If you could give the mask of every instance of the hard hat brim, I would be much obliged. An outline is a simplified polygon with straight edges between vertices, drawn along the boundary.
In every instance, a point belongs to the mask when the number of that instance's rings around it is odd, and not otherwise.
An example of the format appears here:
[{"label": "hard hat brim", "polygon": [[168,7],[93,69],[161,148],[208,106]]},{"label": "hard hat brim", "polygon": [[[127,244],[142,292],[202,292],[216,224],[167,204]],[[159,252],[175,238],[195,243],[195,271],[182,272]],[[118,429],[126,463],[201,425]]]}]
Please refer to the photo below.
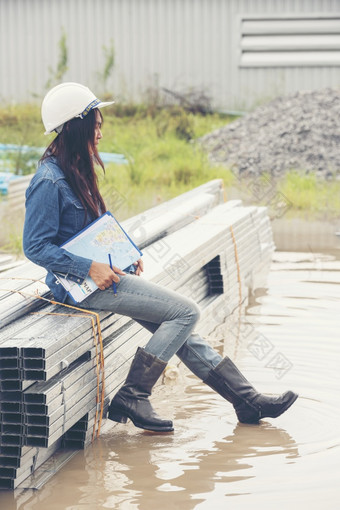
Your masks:
[{"label": "hard hat brim", "polygon": [[111,105],[115,103],[115,101],[112,101],[108,102],[102,102],[97,105],[96,108],[101,108]]},{"label": "hard hat brim", "polygon": [[[101,102],[96,105],[95,108],[102,108],[108,106],[109,106],[115,103],[115,101],[110,101],[108,102]],[[53,134],[51,133],[55,132],[56,128],[53,128],[55,129],[45,131],[44,134],[44,135]],[[72,120],[72,118],[76,118],[76,116],[75,116],[68,120]],[[63,122],[66,123],[67,121]],[[59,125],[58,127],[60,127]]]}]

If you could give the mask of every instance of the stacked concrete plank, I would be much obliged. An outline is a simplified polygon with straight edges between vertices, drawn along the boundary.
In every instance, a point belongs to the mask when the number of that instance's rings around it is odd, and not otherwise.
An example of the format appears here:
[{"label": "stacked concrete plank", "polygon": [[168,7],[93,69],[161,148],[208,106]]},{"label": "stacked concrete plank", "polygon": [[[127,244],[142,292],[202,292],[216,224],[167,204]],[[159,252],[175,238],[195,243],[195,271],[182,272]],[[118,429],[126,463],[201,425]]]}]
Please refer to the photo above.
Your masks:
[{"label": "stacked concrete plank", "polygon": [[[7,280],[0,280],[0,406],[1,418],[0,441],[0,487],[9,489],[35,484],[39,473],[44,472],[44,464],[54,452],[65,454],[64,448],[75,449],[84,448],[92,439],[94,427],[98,427],[98,406],[96,397],[102,389],[103,380],[98,378],[96,350],[91,319],[82,312],[72,311],[72,316],[65,317],[65,307],[48,303],[31,296],[37,291],[48,298],[49,294],[43,283],[10,279],[14,276],[41,280],[44,274],[42,269],[29,263],[15,271],[6,272]],[[199,330],[206,335],[227,316],[247,300],[248,289],[254,287],[258,273],[266,270],[274,248],[269,220],[265,208],[243,207],[240,201],[223,202],[222,181],[215,180],[124,222],[124,227],[144,251],[145,272],[143,277],[191,297],[200,305],[202,316]],[[101,312],[100,317],[105,365],[105,389],[104,412],[116,390],[123,382],[137,347],[145,345],[151,334],[127,317]]]}]

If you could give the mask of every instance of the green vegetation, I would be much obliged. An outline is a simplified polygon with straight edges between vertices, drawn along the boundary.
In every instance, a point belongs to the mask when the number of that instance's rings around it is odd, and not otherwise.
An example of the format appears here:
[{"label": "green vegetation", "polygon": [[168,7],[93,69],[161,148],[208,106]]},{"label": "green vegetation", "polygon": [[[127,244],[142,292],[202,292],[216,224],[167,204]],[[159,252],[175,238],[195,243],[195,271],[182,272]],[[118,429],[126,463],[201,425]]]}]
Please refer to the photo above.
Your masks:
[{"label": "green vegetation", "polygon": [[339,218],[340,208],[340,181],[328,181],[314,174],[303,174],[294,169],[286,174],[285,178],[278,183],[278,189],[292,202],[291,214],[298,216],[321,219]]},{"label": "green vegetation", "polygon": [[49,74],[50,76],[46,84],[46,91],[54,84],[58,83],[62,81],[64,76],[68,69],[68,57],[67,38],[66,33],[64,28],[62,28],[62,33],[58,45],[59,51],[57,64],[56,69],[49,67]]},{"label": "green vegetation", "polygon": [[115,51],[113,41],[111,38],[110,46],[103,45],[102,49],[103,49],[105,64],[104,62],[104,67],[102,71],[97,73],[98,79],[100,85],[99,86],[103,92],[104,96],[102,95],[99,97],[106,97],[107,94],[110,99],[111,95],[107,93],[107,83],[113,71],[115,62]]},{"label": "green vegetation", "polygon": [[[231,171],[225,168],[212,166],[209,162],[207,156],[194,141],[202,135],[225,125],[230,119],[216,114],[204,116],[191,114],[178,107],[160,110],[145,106],[127,105],[114,106],[104,110],[103,138],[100,143],[100,151],[124,154],[129,163],[123,165],[107,164],[105,175],[99,172],[101,190],[110,209],[115,210],[115,205],[119,205],[118,216],[121,220],[148,208],[214,178],[222,178],[228,187],[235,179]],[[0,109],[0,143],[10,143],[40,147],[44,147],[53,139],[53,135],[44,137],[39,108],[31,105],[20,105]],[[10,155],[11,168],[19,166],[17,162],[12,160],[15,156]]]},{"label": "green vegetation", "polygon": [[[316,219],[326,219],[338,217],[340,212],[340,181],[325,181],[311,174],[305,175],[296,171],[288,172],[282,179],[274,181],[270,176],[263,176],[253,180],[237,179],[231,171],[221,166],[213,166],[195,140],[200,137],[231,122],[232,118],[216,114],[203,115],[190,113],[180,107],[160,108],[155,105],[116,104],[104,110],[103,138],[100,143],[100,151],[104,152],[124,154],[129,164],[107,164],[105,176],[99,171],[100,186],[108,207],[122,220],[214,178],[223,178],[227,197],[239,197],[247,204],[269,204],[265,190],[270,188],[270,193],[273,198],[279,191],[288,199],[287,217],[297,215]],[[0,109],[0,142],[38,147],[45,147],[54,136],[44,136],[39,107],[29,104],[27,105],[11,105]],[[19,167],[28,172],[32,172],[32,161],[24,152],[9,157],[11,168],[18,171]],[[0,239],[0,246],[6,244],[17,251],[20,244],[16,235],[10,239]],[[39,157],[35,153],[35,161]],[[20,232],[20,228],[13,229]]]},{"label": "green vegetation", "polygon": [[134,214],[186,191],[207,181],[218,177],[224,179],[225,186],[229,186],[234,180],[233,172],[221,167],[213,167],[209,162],[207,156],[193,140],[204,134],[225,124],[226,120],[217,115],[213,115],[205,117],[186,113],[180,109],[170,111],[164,110],[154,117],[140,112],[131,117],[120,117],[106,116],[103,128],[103,137],[100,147],[100,151],[123,153],[130,163],[126,165],[107,165],[105,179],[101,178],[102,190],[109,208],[114,209],[114,203],[110,205],[110,194],[116,199],[116,194],[112,193],[112,189],[117,190],[124,198],[120,197],[120,204],[119,217],[122,218]]},{"label": "green vegetation", "polygon": [[36,146],[44,146],[46,143],[46,137],[43,133],[44,131],[41,119],[40,108],[33,104],[12,104],[0,109],[0,143]]},{"label": "green vegetation", "polygon": [[[9,253],[12,255],[20,256],[22,253],[22,227],[23,217],[20,222],[17,217],[15,220],[11,219],[11,230],[8,232],[2,232],[2,235],[0,237],[0,242],[1,252],[5,253]],[[3,234],[7,234],[6,236]],[[9,221],[9,219],[6,220]],[[12,224],[15,223],[15,225]]]}]

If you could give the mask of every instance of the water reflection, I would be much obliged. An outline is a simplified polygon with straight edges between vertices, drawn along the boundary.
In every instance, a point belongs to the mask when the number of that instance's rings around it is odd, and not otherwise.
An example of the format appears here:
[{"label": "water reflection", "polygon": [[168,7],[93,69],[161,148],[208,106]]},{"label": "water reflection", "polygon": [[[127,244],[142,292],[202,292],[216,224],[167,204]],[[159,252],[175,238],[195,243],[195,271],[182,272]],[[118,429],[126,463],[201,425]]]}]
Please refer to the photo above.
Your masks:
[{"label": "water reflection", "polygon": [[146,433],[135,429],[132,425],[111,427],[91,448],[78,454],[57,476],[37,493],[25,493],[5,510],[32,510],[48,504],[49,510],[66,509],[79,510],[83,509],[92,510],[108,508],[151,510],[159,507],[169,508],[178,505],[181,509],[190,510],[207,501],[218,485],[225,484],[231,487],[223,491],[226,498],[235,492],[235,485],[239,494],[247,494],[247,481],[258,476],[257,464],[260,458],[280,456],[283,463],[294,462],[299,455],[296,443],[287,431],[264,420],[260,426],[238,424],[228,404],[215,397],[211,392],[192,381],[174,402],[175,411],[176,433],[163,435]]},{"label": "water reflection", "polygon": [[[208,494],[214,491],[216,483],[238,483],[256,477],[255,458],[281,455],[284,462],[293,462],[299,455],[296,443],[286,430],[265,422],[258,426],[226,424],[230,431],[227,435],[222,434],[225,424],[217,414],[215,419],[205,420],[205,427],[199,426],[190,427],[184,421],[178,425],[176,434],[165,436],[158,436],[142,433],[135,433],[132,429],[128,435],[124,429],[108,435],[97,444],[92,455],[86,456],[86,469],[91,479],[91,473],[98,470],[103,472],[103,484],[108,496],[104,508],[124,508],[124,503],[137,504],[140,510],[158,508],[162,505],[168,508],[168,503],[189,510],[195,508],[197,504],[208,499]],[[111,496],[109,494],[113,487],[120,487]],[[83,494],[82,505],[88,499]],[[93,487],[93,478],[89,485]],[[204,499],[198,496],[203,493]],[[221,412],[222,407],[217,405]]]}]

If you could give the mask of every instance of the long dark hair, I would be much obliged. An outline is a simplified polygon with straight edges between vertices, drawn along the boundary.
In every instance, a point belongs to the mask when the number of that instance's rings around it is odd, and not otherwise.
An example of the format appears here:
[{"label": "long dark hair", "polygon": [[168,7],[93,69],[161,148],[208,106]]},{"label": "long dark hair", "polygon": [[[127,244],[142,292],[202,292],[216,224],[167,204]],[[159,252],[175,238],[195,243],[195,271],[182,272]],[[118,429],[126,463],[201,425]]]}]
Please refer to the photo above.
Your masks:
[{"label": "long dark hair", "polygon": [[86,212],[86,217],[89,212],[94,219],[107,210],[98,188],[98,178],[95,169],[95,164],[97,164],[105,171],[103,163],[99,155],[94,141],[96,124],[96,112],[99,112],[101,120],[103,120],[99,109],[92,109],[84,119],[78,118],[74,118],[64,124],[63,129],[47,148],[40,161],[42,161],[51,156],[55,156],[61,169],[63,170],[67,181],[75,194],[81,202]]}]

